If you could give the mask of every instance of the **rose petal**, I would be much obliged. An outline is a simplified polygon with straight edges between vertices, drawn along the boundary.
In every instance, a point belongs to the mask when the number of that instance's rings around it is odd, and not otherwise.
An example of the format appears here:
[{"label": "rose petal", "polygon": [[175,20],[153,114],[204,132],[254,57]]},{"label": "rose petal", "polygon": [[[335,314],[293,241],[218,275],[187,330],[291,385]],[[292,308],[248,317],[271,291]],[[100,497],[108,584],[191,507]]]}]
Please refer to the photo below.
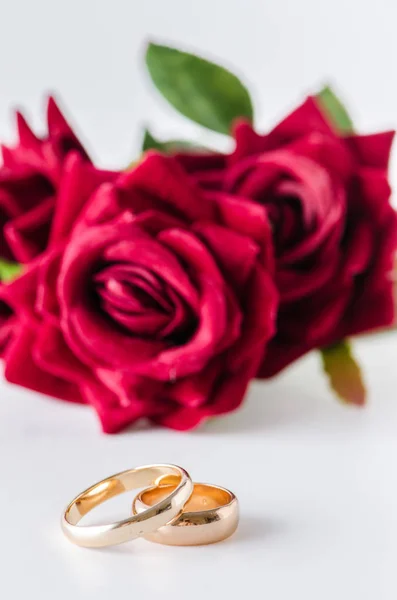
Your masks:
[{"label": "rose petal", "polygon": [[59,246],[47,251],[39,261],[39,265],[37,285],[37,292],[35,302],[35,311],[44,319],[55,323],[59,323],[60,315],[60,311],[59,302],[57,294],[57,279],[60,272],[63,247]]},{"label": "rose petal", "polygon": [[356,167],[356,160],[350,149],[345,142],[345,138],[339,138],[315,131],[311,131],[307,135],[300,138],[287,146],[288,152],[295,154],[301,155],[313,161],[323,167],[332,175],[333,179],[338,179],[340,183],[349,185],[349,179],[352,175]]},{"label": "rose petal", "polygon": [[349,196],[350,209],[353,215],[356,210],[359,216],[365,213],[367,219],[373,223],[373,227],[384,221],[386,215],[390,215],[390,204],[391,188],[384,171],[378,169],[366,168],[362,168],[357,174],[354,181],[354,186]]},{"label": "rose petal", "polygon": [[110,181],[116,177],[116,173],[98,170],[85,162],[78,153],[73,152],[67,158],[65,162],[53,219],[50,240],[51,245],[57,244],[69,235],[80,213],[89,200],[91,194],[105,182]]},{"label": "rose petal", "polygon": [[248,237],[236,233],[223,227],[209,223],[199,223],[194,226],[194,229],[206,243],[215,257],[223,273],[229,281],[231,281],[234,287],[241,291],[251,273],[258,258],[259,250],[257,244]]},{"label": "rose petal", "polygon": [[7,350],[7,354],[5,364],[5,377],[9,382],[64,400],[75,402],[84,402],[77,387],[70,382],[59,377],[55,377],[39,367],[32,358],[32,354],[31,349],[35,342],[36,336],[36,331],[26,323],[20,322],[18,327],[14,327],[14,332],[13,339]]},{"label": "rose petal", "polygon": [[244,318],[241,327],[241,335],[235,346],[230,352],[228,358],[228,368],[232,371],[236,371],[242,368],[243,363],[250,359],[256,359],[261,356],[264,348],[269,339],[273,336],[276,330],[276,322],[278,303],[279,299],[277,290],[272,279],[267,272],[258,264],[252,274],[250,280],[247,284],[247,291],[244,309]]},{"label": "rose petal", "polygon": [[212,402],[209,401],[201,406],[195,407],[184,407],[172,409],[163,415],[152,417],[151,421],[176,430],[187,430],[195,428],[202,422],[208,418],[227,413],[232,411],[239,407],[243,400],[248,384],[252,378],[257,367],[257,363],[247,362],[238,374],[226,374],[220,377],[218,383],[214,388],[216,391],[216,402],[214,397]]},{"label": "rose petal", "polygon": [[234,151],[229,158],[230,165],[237,164],[241,160],[248,157],[263,153],[263,152],[274,149],[272,142],[267,135],[261,136],[254,131],[251,124],[242,120],[235,121],[233,132],[236,146]]},{"label": "rose petal", "polygon": [[[62,328],[68,342],[83,362],[94,365],[99,361],[97,366],[113,364],[115,368],[128,368],[135,361],[139,362],[155,355],[165,345],[158,343],[152,343],[133,337],[128,337],[120,331],[114,327],[114,322],[106,320],[102,315],[92,310],[89,300],[89,287],[86,282],[92,280],[94,267],[102,252],[109,244],[125,237],[130,237],[133,232],[129,223],[121,222],[102,227],[99,231],[94,227],[88,230],[85,236],[74,238],[65,251],[58,281],[58,295],[61,306],[62,322]],[[83,247],[84,262],[81,259],[81,253]],[[85,282],[82,287],[81,282]]]},{"label": "rose petal", "polygon": [[224,360],[218,358],[210,363],[201,373],[183,378],[170,385],[170,396],[172,400],[182,406],[194,409],[210,402],[215,388],[217,379],[224,369]]},{"label": "rose petal", "polygon": [[55,202],[54,198],[50,197],[43,201],[34,208],[14,219],[9,221],[4,227],[4,234],[15,259],[19,262],[24,263],[28,262],[45,250],[48,243],[51,220],[54,208]]},{"label": "rose petal", "polygon": [[154,360],[149,361],[141,365],[138,372],[145,376],[164,381],[172,381],[200,371],[208,362],[216,352],[225,334],[227,322],[225,301],[223,290],[212,280],[205,279],[198,275],[201,292],[201,304],[198,315],[198,326],[193,336],[185,344],[169,349],[165,349],[158,353]]},{"label": "rose petal", "polygon": [[361,135],[347,136],[344,140],[352,153],[356,155],[361,165],[368,167],[376,167],[385,170],[388,168],[392,144],[394,139],[395,133],[394,131],[387,131],[382,133],[367,135]]},{"label": "rose petal", "polygon": [[92,406],[96,411],[101,422],[103,432],[110,434],[117,433],[126,427],[133,424],[139,419],[145,416],[144,410],[141,404],[136,405],[132,402],[128,407],[118,405],[118,400],[115,394],[101,384],[87,384],[81,387],[81,392],[86,402]]},{"label": "rose petal", "polygon": [[222,193],[211,194],[211,198],[216,204],[220,214],[220,224],[230,228],[238,233],[248,236],[262,245],[270,246],[271,242],[271,230],[266,211],[263,206],[242,196],[222,192]]},{"label": "rose petal", "polygon": [[277,140],[278,145],[284,143],[306,136],[308,132],[312,131],[325,134],[334,137],[338,137],[328,121],[320,110],[314,97],[309,96],[301,105],[272,130],[269,136],[272,140]]},{"label": "rose petal", "polygon": [[213,205],[200,196],[199,191],[191,182],[186,174],[175,159],[152,152],[149,152],[138,166],[120,176],[116,184],[122,194],[121,205],[139,213],[143,210],[158,209],[164,208],[166,211],[189,220],[198,219],[210,219],[214,212]]},{"label": "rose petal", "polygon": [[[101,378],[101,382],[93,383],[89,383],[80,388],[85,399],[96,411],[101,422],[102,428],[105,433],[117,433],[123,429],[133,424],[138,420],[142,418],[146,418],[161,413],[161,399],[158,392],[154,400],[146,399],[144,402],[139,395],[134,396],[134,386],[128,386],[128,394],[126,395],[125,388],[126,382],[117,385],[114,378],[115,373],[102,373]],[[145,387],[146,394],[149,390]],[[117,389],[115,393],[112,388]]]},{"label": "rose petal", "polygon": [[33,346],[33,356],[36,365],[45,372],[54,376],[78,385],[86,383],[94,378],[92,372],[80,361],[76,357],[71,351],[69,347],[66,343],[59,326],[51,323],[42,323],[37,330],[36,337]]},{"label": "rose petal", "polygon": [[36,293],[38,282],[39,260],[38,258],[26,267],[20,276],[8,284],[0,286],[0,299],[7,303],[18,315],[33,321],[37,320],[37,316],[35,310]]},{"label": "rose petal", "polygon": [[17,127],[20,145],[25,147],[25,148],[34,150],[35,153],[40,152],[41,142],[33,132],[27,122],[23,115],[17,110],[16,115]]},{"label": "rose petal", "polygon": [[132,263],[145,269],[158,271],[157,275],[177,292],[195,312],[198,310],[198,296],[197,291],[193,285],[184,268],[175,255],[169,251],[166,247],[140,232],[139,229],[134,229],[129,238],[109,246],[104,254],[105,261],[114,262],[119,262]]}]

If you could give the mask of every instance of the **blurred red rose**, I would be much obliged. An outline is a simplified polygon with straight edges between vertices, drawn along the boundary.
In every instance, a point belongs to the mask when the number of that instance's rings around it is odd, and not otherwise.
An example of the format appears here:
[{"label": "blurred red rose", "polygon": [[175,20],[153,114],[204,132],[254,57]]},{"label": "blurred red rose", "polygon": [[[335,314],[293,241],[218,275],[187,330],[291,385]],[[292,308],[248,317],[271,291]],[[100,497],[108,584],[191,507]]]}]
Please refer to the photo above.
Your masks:
[{"label": "blurred red rose", "polygon": [[[38,138],[32,131],[21,114],[17,112],[17,125],[19,137],[18,144],[12,148],[2,146],[3,164],[0,168],[0,258],[13,262],[26,263],[42,252],[47,246],[53,215],[57,191],[66,158],[71,151],[78,152],[84,159],[89,160],[85,151],[57,106],[54,99],[49,97],[47,107],[47,116],[48,132],[46,137]],[[0,358],[12,333],[13,317],[9,307],[0,302]]]},{"label": "blurred red rose", "polygon": [[0,169],[0,258],[22,263],[28,262],[44,250],[47,244],[57,190],[65,159],[72,150],[79,153],[88,160],[86,153],[57,106],[53,98],[49,98],[47,109],[48,135],[40,139],[33,133],[21,114],[17,112],[17,122],[19,138],[18,144],[13,148],[2,147],[3,165]]},{"label": "blurred red rose", "polygon": [[216,155],[211,156],[179,155],[177,159],[203,189],[212,190],[221,198],[256,202],[266,208],[272,227],[276,258],[276,285],[281,295],[276,334],[268,346],[258,376],[270,377],[311,349],[335,343],[347,336],[392,324],[394,317],[392,271],[397,242],[396,214],[390,203],[390,191],[387,169],[394,132],[366,135],[339,136],[324,117],[313,97],[309,99],[267,135],[259,136],[248,123],[238,123],[235,130],[236,148],[230,156]]},{"label": "blurred red rose", "polygon": [[[61,184],[53,220],[58,232],[46,252],[29,266],[22,276],[0,290],[0,297],[15,310],[17,322],[14,335],[5,355],[5,375],[9,381],[64,399],[89,403],[95,408],[106,432],[115,432],[142,417],[176,429],[189,429],[207,417],[231,411],[240,404],[249,381],[257,371],[267,340],[274,334],[277,300],[273,279],[273,252],[271,234],[265,209],[249,200],[219,199],[217,194],[202,192],[191,184],[174,159],[150,153],[139,166],[119,176],[112,184],[92,185],[93,195],[87,193],[87,166],[76,156]],[[78,210],[87,203],[77,220]]]}]

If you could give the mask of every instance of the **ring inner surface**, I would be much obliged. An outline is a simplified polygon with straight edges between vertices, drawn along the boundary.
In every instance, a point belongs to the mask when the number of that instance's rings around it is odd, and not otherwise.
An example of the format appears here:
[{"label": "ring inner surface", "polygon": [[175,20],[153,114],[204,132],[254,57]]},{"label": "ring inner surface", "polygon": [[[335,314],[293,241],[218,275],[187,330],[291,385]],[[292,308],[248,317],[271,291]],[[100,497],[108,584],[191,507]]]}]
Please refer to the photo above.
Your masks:
[{"label": "ring inner surface", "polygon": [[[231,495],[226,490],[205,484],[195,484],[192,495],[184,507],[183,512],[200,512],[215,509],[227,505],[232,499]],[[153,506],[171,493],[176,488],[176,484],[167,484],[152,488],[144,491],[140,494],[140,498],[143,504],[147,506]]]},{"label": "ring inner surface", "polygon": [[68,519],[71,524],[77,524],[81,518],[96,507],[108,500],[126,491],[126,489],[122,482],[118,478],[113,478],[99,484],[80,496],[76,502],[70,507],[67,515]]}]

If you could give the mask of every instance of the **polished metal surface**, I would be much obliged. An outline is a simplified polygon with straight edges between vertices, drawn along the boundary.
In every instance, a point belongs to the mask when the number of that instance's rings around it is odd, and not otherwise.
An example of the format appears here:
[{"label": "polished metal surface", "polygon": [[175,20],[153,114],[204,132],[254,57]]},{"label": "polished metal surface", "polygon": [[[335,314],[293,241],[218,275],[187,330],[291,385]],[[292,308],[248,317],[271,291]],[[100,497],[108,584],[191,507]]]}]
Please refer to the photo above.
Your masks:
[{"label": "polished metal surface", "polygon": [[[193,489],[193,484],[188,473],[183,469],[175,465],[159,464],[135,468],[111,476],[92,486],[80,494],[68,505],[63,514],[61,524],[64,533],[70,541],[80,546],[91,547],[100,547],[121,544],[141,536],[149,535],[177,518],[182,512],[184,506],[189,499]],[[160,485],[163,479],[171,476],[177,483],[158,502],[135,515],[118,522],[101,525],[86,526],[78,524],[82,517],[94,508],[113,497],[128,491]]]},{"label": "polished metal surface", "polygon": [[[144,534],[145,540],[168,545],[204,545],[214,543],[226,539],[234,533],[238,525],[239,517],[239,509],[237,499],[233,493],[221,487],[207,484],[194,483],[193,492],[182,513],[178,519],[156,531]],[[134,514],[142,514],[174,490],[176,484],[172,477],[163,479],[160,486],[153,487],[142,492],[135,498],[132,509]]]}]

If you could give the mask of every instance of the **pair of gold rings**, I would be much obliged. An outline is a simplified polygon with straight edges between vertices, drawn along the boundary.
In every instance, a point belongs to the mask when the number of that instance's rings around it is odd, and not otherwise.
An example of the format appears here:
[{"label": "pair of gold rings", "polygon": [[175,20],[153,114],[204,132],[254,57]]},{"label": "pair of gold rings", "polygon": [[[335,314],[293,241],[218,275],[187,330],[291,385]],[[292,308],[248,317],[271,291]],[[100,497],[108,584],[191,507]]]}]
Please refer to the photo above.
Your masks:
[{"label": "pair of gold rings", "polygon": [[[234,533],[238,524],[239,514],[237,498],[229,490],[213,485],[193,483],[188,473],[181,467],[169,464],[157,464],[130,469],[109,477],[92,486],[80,494],[68,505],[63,514],[61,523],[63,531],[68,539],[79,546],[90,547],[101,547],[121,544],[142,537],[150,541],[170,545],[200,545],[213,543],[225,539]],[[132,516],[120,521],[103,525],[78,525],[81,519],[94,508],[115,496],[136,489],[143,489],[134,499],[132,507]]]}]

